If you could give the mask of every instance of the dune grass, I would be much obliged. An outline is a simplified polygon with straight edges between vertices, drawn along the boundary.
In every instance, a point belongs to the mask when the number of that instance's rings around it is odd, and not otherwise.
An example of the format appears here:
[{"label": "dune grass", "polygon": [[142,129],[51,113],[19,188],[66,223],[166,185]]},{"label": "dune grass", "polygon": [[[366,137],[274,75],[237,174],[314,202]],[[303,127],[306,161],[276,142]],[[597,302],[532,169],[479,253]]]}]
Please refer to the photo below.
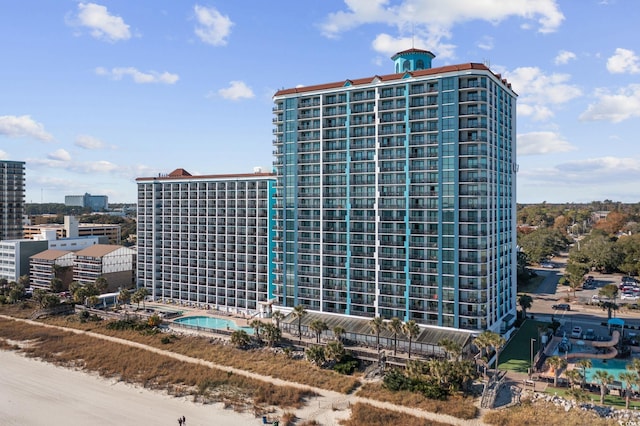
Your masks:
[{"label": "dune grass", "polygon": [[463,419],[473,419],[477,417],[479,412],[478,408],[474,404],[473,398],[466,398],[456,395],[451,396],[446,400],[439,400],[429,399],[418,393],[406,391],[401,391],[393,392],[384,388],[381,383],[366,383],[358,392],[358,396],[392,403],[395,404],[437,413],[444,414]]},{"label": "dune grass", "polygon": [[446,424],[430,420],[420,418],[403,413],[393,412],[375,407],[369,404],[357,403],[352,408],[352,412],[350,418],[339,423],[344,426],[359,426],[363,425],[374,426],[402,425],[403,426],[446,426]]},{"label": "dune grass", "polygon": [[0,341],[4,341],[3,348],[19,350],[28,356],[35,357],[51,363],[98,373],[102,377],[138,384],[150,389],[165,390],[174,395],[192,395],[195,400],[206,402],[223,402],[227,405],[247,409],[250,401],[258,407],[271,406],[300,408],[310,396],[316,395],[310,391],[287,386],[278,386],[262,381],[204,366],[185,362],[145,350],[107,341],[86,335],[9,320],[0,318]]}]

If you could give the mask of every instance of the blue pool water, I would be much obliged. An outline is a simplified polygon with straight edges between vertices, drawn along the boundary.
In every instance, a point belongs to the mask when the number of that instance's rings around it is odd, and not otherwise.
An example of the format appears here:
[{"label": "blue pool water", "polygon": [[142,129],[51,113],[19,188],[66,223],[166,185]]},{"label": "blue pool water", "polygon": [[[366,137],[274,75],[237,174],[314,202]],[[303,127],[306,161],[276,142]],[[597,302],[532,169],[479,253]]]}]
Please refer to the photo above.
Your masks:
[{"label": "blue pool water", "polygon": [[[614,376],[616,381],[620,381],[619,374],[623,372],[628,371],[625,366],[629,363],[625,360],[614,359],[604,360],[596,359],[592,359],[592,368],[586,369],[586,382],[596,383],[597,382],[593,377],[596,370],[605,370],[609,373]],[[624,381],[623,386],[624,388]]]},{"label": "blue pool water", "polygon": [[254,334],[254,329],[250,327],[241,327],[231,320],[205,316],[193,316],[191,317],[180,318],[174,321],[187,326],[223,330],[243,330],[250,334]]}]

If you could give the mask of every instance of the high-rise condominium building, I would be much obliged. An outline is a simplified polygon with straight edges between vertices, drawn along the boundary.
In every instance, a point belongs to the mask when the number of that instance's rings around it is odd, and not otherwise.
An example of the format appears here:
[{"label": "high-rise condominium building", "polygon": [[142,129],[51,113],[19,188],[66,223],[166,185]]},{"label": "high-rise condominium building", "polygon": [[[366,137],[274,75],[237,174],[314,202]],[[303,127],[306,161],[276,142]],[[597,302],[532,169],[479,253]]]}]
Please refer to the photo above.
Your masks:
[{"label": "high-rise condominium building", "polygon": [[138,178],[138,284],[149,289],[155,301],[174,301],[251,314],[265,309],[273,295],[269,287],[271,273],[272,209],[275,179],[272,174],[259,171],[252,174],[193,176],[180,168],[170,174],[149,178]]},{"label": "high-rise condominium building", "polygon": [[308,310],[362,317],[396,317],[426,325],[472,330],[498,330],[509,325],[516,311],[515,190],[516,154],[516,95],[507,82],[482,64],[469,63],[432,69],[433,53],[412,48],[394,55],[395,73],[277,91],[274,98],[276,193],[275,295],[280,305],[288,309],[301,304]]},{"label": "high-rise condominium building", "polygon": [[19,239],[22,238],[22,222],[25,209],[25,163],[17,161],[0,161],[0,241],[5,240]]}]

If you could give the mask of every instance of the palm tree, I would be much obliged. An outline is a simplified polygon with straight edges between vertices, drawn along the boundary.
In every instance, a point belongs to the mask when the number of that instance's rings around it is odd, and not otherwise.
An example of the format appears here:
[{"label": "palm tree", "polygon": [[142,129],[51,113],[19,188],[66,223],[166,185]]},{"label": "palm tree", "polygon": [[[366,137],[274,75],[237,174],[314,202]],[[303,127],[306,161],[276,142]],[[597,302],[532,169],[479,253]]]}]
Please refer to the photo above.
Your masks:
[{"label": "palm tree", "polygon": [[275,320],[275,324],[276,328],[280,329],[280,323],[285,317],[285,316],[281,311],[277,310],[276,310],[272,312],[271,317],[274,322]]},{"label": "palm tree", "polygon": [[230,341],[234,346],[239,347],[243,347],[249,344],[250,340],[250,337],[245,330],[237,330],[231,333]]},{"label": "palm tree", "polygon": [[593,377],[600,386],[600,404],[604,404],[605,395],[609,385],[614,381],[614,376],[609,373],[605,370],[596,370]]},{"label": "palm tree", "polygon": [[581,383],[582,381],[582,375],[579,370],[575,369],[574,369],[567,371],[565,374],[567,377],[570,383],[570,387],[572,388],[575,383]]},{"label": "palm tree", "polygon": [[555,355],[547,359],[547,363],[550,367],[554,369],[554,387],[557,387],[557,380],[560,374],[561,370],[567,366],[567,361],[559,356]]},{"label": "palm tree", "polygon": [[582,369],[582,378],[581,387],[583,387],[585,383],[586,379],[586,369],[588,368],[592,368],[592,362],[589,358],[584,358],[579,360],[576,364]]},{"label": "palm tree", "polygon": [[94,283],[99,292],[102,293],[106,292],[106,291],[108,287],[108,282],[106,278],[102,276],[99,276],[95,281]]},{"label": "palm tree", "polygon": [[149,290],[145,287],[141,287],[137,289],[135,293],[136,293],[140,296],[138,296],[143,303],[143,309],[147,310],[146,309],[146,297],[150,294]]},{"label": "palm tree", "polygon": [[396,355],[397,351],[397,337],[402,331],[403,325],[402,321],[398,318],[397,317],[393,317],[387,324],[387,329],[393,333],[394,341],[394,356]]},{"label": "palm tree", "polygon": [[438,345],[444,350],[450,360],[456,359],[460,356],[462,352],[462,348],[460,344],[448,338],[444,338],[438,341]]},{"label": "palm tree", "polygon": [[402,329],[403,334],[408,338],[409,347],[408,348],[408,358],[411,359],[411,348],[412,340],[418,336],[421,330],[415,320],[409,320],[403,324]]},{"label": "palm tree", "polygon": [[260,342],[261,338],[260,333],[264,325],[264,323],[258,319],[253,319],[249,325],[249,326],[253,328],[256,337]]},{"label": "palm tree", "polygon": [[328,330],[328,326],[327,326],[326,322],[325,322],[321,320],[315,320],[310,323],[309,328],[316,333],[316,337],[317,343],[320,343],[321,334],[326,330]]},{"label": "palm tree", "polygon": [[263,329],[265,340],[266,338],[268,346],[273,346],[279,342],[281,338],[281,330],[271,323],[263,324]]},{"label": "palm tree", "polygon": [[626,368],[629,370],[634,371],[639,375],[640,375],[640,358],[632,358],[631,362],[627,364]]},{"label": "palm tree", "polygon": [[302,336],[302,332],[301,325],[302,319],[307,313],[307,312],[303,305],[298,305],[293,308],[292,315],[297,319],[298,329],[299,341],[301,344]]},{"label": "palm tree", "polygon": [[139,305],[142,300],[140,293],[139,294],[137,290],[136,293],[135,291],[131,297],[131,299],[132,303],[136,303],[137,305],[136,310],[140,309],[139,308]]},{"label": "palm tree", "polygon": [[122,289],[118,295],[117,297],[120,302],[125,305],[129,303],[131,299],[131,292],[127,289]]},{"label": "palm tree", "polygon": [[325,355],[327,360],[333,360],[338,363],[340,362],[346,353],[344,347],[340,341],[334,340],[329,342],[328,342],[325,348]]},{"label": "palm tree", "polygon": [[531,307],[533,303],[533,299],[530,295],[526,294],[521,294],[518,298],[518,303],[520,306],[522,310],[523,314],[523,318],[526,319],[526,311]]},{"label": "palm tree", "polygon": [[630,394],[631,396],[632,387],[640,385],[640,378],[637,373],[631,371],[627,371],[619,374],[619,379],[625,383],[625,408],[629,410]]},{"label": "palm tree", "polygon": [[305,350],[305,355],[308,360],[317,366],[321,366],[326,360],[324,347],[319,345],[312,345]]},{"label": "palm tree", "polygon": [[507,340],[499,334],[488,330],[483,332],[474,340],[474,344],[481,350],[486,348],[491,347],[496,351],[496,355],[495,369],[498,370],[499,360],[499,355],[500,351],[505,344]]},{"label": "palm tree", "polygon": [[372,330],[376,335],[376,346],[379,351],[380,343],[380,333],[383,328],[384,328],[384,321],[381,317],[377,316],[379,317],[375,317],[369,321],[369,325]]},{"label": "palm tree", "polygon": [[342,326],[338,325],[337,325],[333,327],[332,331],[337,341],[341,342],[342,337],[346,332],[346,331]]}]

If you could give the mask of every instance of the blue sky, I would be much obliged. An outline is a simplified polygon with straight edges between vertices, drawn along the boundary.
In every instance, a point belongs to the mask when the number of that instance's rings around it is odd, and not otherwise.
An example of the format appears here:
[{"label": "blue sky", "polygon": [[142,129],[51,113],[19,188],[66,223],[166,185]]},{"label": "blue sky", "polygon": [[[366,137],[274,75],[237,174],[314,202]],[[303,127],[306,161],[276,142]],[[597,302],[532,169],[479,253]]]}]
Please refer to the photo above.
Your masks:
[{"label": "blue sky", "polygon": [[640,8],[638,0],[337,0],[225,1],[125,0],[90,2],[63,0],[0,1],[0,38],[3,43],[0,65],[0,159],[27,161],[27,202],[64,202],[64,195],[89,193],[109,196],[110,202],[136,202],[136,179],[183,168],[194,174],[244,173],[259,165],[270,171],[272,163],[272,96],[277,89],[393,73],[392,53],[412,47],[427,49],[436,55],[433,66],[482,61],[511,82],[518,97],[518,202],[585,202],[608,199],[625,202],[640,202],[640,41],[637,18]]}]

